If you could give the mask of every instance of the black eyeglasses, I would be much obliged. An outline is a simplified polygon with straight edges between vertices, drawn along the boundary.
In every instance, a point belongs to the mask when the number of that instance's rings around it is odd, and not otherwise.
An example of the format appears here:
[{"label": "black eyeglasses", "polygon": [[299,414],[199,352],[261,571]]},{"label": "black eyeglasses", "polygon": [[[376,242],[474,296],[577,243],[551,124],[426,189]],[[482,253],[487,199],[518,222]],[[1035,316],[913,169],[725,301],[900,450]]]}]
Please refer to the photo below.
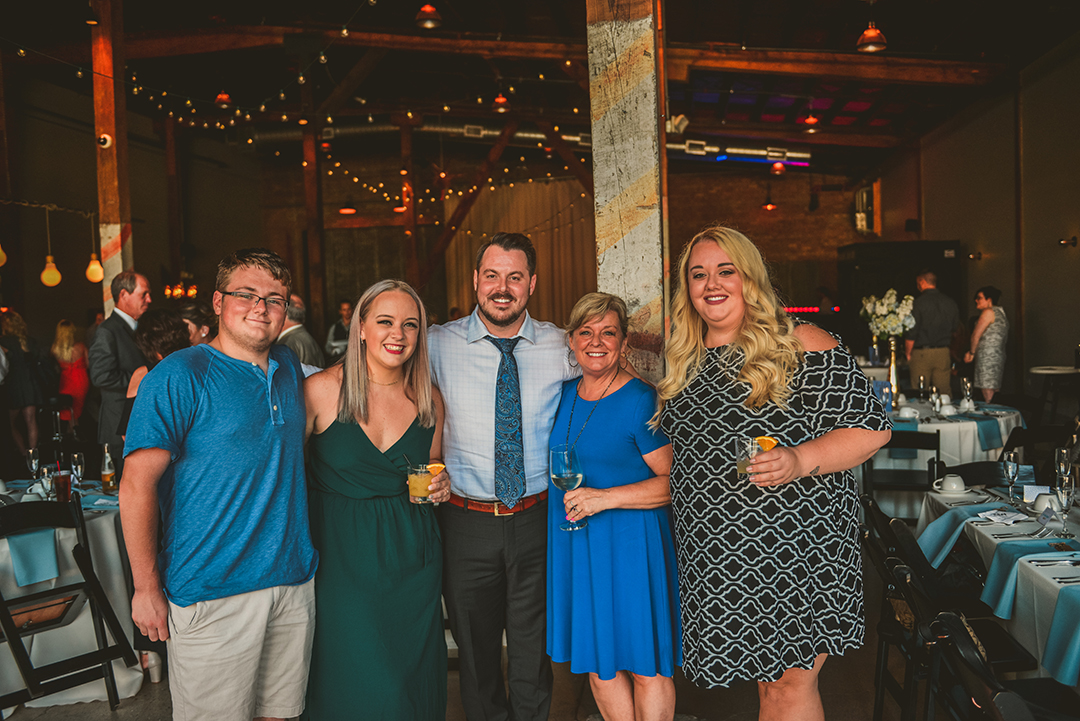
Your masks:
[{"label": "black eyeglasses", "polygon": [[272,310],[285,311],[289,305],[289,301],[283,298],[277,297],[264,298],[251,293],[243,292],[220,291],[223,295],[232,296],[242,303],[255,308],[261,300],[268,310]]}]

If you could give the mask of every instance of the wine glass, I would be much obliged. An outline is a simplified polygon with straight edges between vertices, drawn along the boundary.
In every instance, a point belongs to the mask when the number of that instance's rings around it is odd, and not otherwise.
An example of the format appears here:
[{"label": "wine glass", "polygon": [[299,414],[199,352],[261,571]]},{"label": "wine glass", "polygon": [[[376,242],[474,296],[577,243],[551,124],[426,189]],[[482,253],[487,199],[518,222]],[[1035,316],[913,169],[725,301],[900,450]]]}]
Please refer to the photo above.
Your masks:
[{"label": "wine glass", "polygon": [[1062,476],[1069,475],[1071,467],[1071,462],[1069,456],[1069,448],[1055,448],[1055,464],[1057,475]]},{"label": "wine glass", "polygon": [[1076,535],[1070,531],[1067,526],[1067,520],[1068,514],[1074,499],[1076,486],[1076,474],[1072,472],[1072,467],[1066,473],[1058,475],[1058,483],[1055,491],[1061,507],[1062,526],[1062,530],[1056,533],[1056,537],[1063,538],[1072,538]]},{"label": "wine glass", "polygon": [[40,451],[36,448],[32,448],[28,450],[26,459],[27,465],[32,474],[33,479],[37,480],[40,467],[41,459]]},{"label": "wine glass", "polygon": [[[574,448],[563,444],[550,448],[550,474],[554,485],[565,492],[576,489],[583,484],[583,474],[577,457]],[[560,525],[559,528],[564,531],[575,531],[587,527],[587,521],[569,521]]]},{"label": "wine glass", "polygon": [[82,481],[85,469],[85,458],[83,453],[79,452],[74,452],[71,457],[71,467],[74,482],[76,487],[81,488],[81,481]]},{"label": "wine glass", "polygon": [[1017,451],[1009,451],[1004,455],[1003,462],[1004,471],[1008,482],[1009,499],[1011,502],[1014,498],[1014,485],[1018,477],[1019,465]]}]

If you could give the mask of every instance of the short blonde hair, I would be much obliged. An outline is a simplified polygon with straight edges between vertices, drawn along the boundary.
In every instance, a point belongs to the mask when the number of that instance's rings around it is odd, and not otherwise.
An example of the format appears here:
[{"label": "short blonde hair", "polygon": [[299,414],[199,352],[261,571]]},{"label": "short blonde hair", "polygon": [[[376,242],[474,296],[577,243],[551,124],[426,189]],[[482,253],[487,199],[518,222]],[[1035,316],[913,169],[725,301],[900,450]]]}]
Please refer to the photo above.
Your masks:
[{"label": "short blonde hair", "polygon": [[624,340],[628,334],[629,316],[626,303],[619,297],[611,294],[600,292],[593,292],[583,296],[577,301],[572,310],[565,331],[568,338],[586,323],[595,318],[603,318],[609,311],[614,311],[618,318],[620,328]]},{"label": "short blonde hair", "polygon": [[340,388],[337,420],[341,423],[367,422],[369,418],[368,395],[369,384],[367,359],[365,349],[360,337],[360,327],[369,313],[376,298],[385,292],[398,291],[406,293],[416,305],[420,324],[417,334],[417,345],[412,355],[404,364],[404,386],[407,397],[416,404],[419,421],[422,427],[429,428],[435,425],[436,413],[432,390],[427,345],[427,320],[425,306],[414,289],[403,281],[390,279],[377,282],[365,290],[354,305],[355,310],[349,326],[349,335],[346,353],[339,362],[343,367],[342,383]]},{"label": "short blonde hair", "polygon": [[[751,392],[745,403],[748,408],[757,409],[771,401],[785,407],[790,391],[788,386],[795,371],[803,359],[803,346],[793,335],[794,326],[772,286],[764,260],[759,250],[746,236],[732,229],[717,225],[706,229],[695,236],[682,252],[678,264],[677,286],[672,299],[671,321],[672,331],[665,349],[667,372],[657,388],[659,406],[678,395],[696,377],[706,356],[704,338],[707,328],[689,297],[687,286],[689,259],[694,248],[701,243],[713,242],[729,256],[742,280],[742,294],[745,307],[743,322],[732,346],[743,350],[746,358],[737,380],[751,384]],[[659,410],[652,422],[658,422]]]}]

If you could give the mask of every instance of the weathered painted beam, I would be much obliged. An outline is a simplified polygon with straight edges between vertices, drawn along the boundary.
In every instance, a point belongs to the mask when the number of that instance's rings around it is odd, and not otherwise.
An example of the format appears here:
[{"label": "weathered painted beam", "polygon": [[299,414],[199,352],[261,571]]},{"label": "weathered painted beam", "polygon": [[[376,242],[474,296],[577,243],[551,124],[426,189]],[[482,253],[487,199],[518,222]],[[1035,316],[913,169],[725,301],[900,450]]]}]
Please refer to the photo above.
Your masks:
[{"label": "weathered painted beam", "polygon": [[101,248],[101,261],[104,271],[102,286],[105,314],[110,315],[114,305],[110,287],[113,277],[134,265],[128,166],[128,151],[125,95],[123,81],[125,70],[122,0],[93,0],[100,23],[91,29],[95,131],[97,142],[97,170],[99,233]]},{"label": "weathered painted beam", "polygon": [[664,81],[658,53],[659,6],[651,0],[587,0],[587,7],[595,220],[598,288],[624,298],[631,314],[630,341],[634,365],[643,376],[655,382],[662,377],[666,307],[665,278],[667,269],[663,180],[664,135],[661,99]]}]

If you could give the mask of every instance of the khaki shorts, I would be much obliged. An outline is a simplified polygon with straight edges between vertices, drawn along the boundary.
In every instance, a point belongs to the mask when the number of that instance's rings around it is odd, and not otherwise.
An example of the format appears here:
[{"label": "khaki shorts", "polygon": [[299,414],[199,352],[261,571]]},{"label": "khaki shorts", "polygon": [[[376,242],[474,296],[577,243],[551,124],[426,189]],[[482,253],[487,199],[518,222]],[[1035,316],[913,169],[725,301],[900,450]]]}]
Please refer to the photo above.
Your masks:
[{"label": "khaki shorts", "polygon": [[250,721],[256,717],[289,718],[299,716],[303,712],[314,628],[314,579],[297,586],[281,586],[194,604],[183,608],[169,602],[168,668],[174,721]]}]

